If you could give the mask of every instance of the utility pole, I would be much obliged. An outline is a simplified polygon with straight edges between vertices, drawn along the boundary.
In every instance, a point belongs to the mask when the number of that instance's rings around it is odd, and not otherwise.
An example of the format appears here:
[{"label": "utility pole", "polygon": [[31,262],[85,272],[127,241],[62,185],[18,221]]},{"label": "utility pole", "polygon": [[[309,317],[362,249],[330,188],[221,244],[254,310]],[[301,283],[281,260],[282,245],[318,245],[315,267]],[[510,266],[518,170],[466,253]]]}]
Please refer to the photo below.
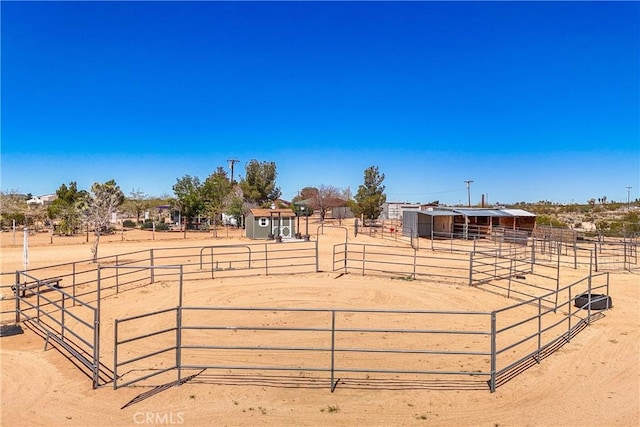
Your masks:
[{"label": "utility pole", "polygon": [[463,181],[465,182],[467,190],[468,196],[468,207],[471,207],[470,196],[470,184],[474,182],[473,180],[467,180]]},{"label": "utility pole", "polygon": [[630,186],[628,186],[626,187],[628,196],[627,197],[628,213],[630,210],[630,190],[632,187]]},{"label": "utility pole", "polygon": [[228,161],[231,172],[231,183],[233,186],[234,180],[234,164],[238,162],[240,160],[234,159],[230,159],[226,160]]}]

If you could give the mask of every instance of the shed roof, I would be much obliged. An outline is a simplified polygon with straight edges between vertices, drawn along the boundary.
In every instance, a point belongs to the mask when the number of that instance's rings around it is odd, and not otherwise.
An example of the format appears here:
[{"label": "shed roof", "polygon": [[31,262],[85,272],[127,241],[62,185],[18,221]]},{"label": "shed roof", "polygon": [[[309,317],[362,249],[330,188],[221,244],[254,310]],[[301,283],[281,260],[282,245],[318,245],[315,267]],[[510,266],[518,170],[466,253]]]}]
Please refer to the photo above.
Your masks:
[{"label": "shed roof", "polygon": [[255,208],[250,210],[252,214],[256,217],[269,217],[273,216],[276,217],[279,215],[282,217],[295,217],[295,213],[290,209],[275,209],[259,208]]}]

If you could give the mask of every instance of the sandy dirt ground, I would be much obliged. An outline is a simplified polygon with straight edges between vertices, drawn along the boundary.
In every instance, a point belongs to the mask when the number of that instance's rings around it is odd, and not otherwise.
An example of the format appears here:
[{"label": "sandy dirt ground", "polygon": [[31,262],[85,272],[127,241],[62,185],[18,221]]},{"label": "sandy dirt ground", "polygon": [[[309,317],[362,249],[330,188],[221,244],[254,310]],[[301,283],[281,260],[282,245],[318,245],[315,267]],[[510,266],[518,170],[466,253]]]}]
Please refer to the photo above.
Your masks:
[{"label": "sandy dirt ground", "polygon": [[[24,334],[0,337],[1,389],[1,426],[50,426],[223,425],[315,426],[319,425],[414,426],[636,426],[640,424],[640,336],[639,273],[611,272],[610,279],[614,308],[574,337],[571,342],[490,393],[488,387],[443,387],[429,381],[410,383],[395,387],[384,381],[337,387],[333,394],[327,386],[318,387],[307,381],[243,381],[219,380],[213,372],[207,372],[191,381],[153,393],[150,386],[134,386],[113,390],[109,384],[94,390],[88,377],[55,348],[44,349],[44,339],[26,327]],[[424,281],[401,281],[388,278],[350,274],[339,277],[331,268],[332,244],[344,241],[344,229],[333,229],[320,236],[312,235],[319,243],[320,273],[220,279],[215,282],[215,289],[200,289],[189,297],[203,304],[232,306],[474,310],[510,305],[514,301],[480,290],[463,286],[442,286]],[[150,248],[228,244],[247,241],[237,231],[220,230],[217,237],[207,233],[156,233],[152,241],[150,232],[134,230],[102,237],[99,252],[103,256]],[[29,237],[29,268],[90,259],[91,236],[61,237],[40,233]],[[162,284],[153,285],[106,298],[103,307],[114,316],[131,315],[164,306],[167,296],[160,291]],[[3,232],[1,237],[1,286],[13,284],[13,272],[23,266],[22,233]],[[362,235],[354,237],[348,228],[349,242],[406,245]],[[584,277],[587,271],[568,270],[567,277]],[[3,315],[2,324],[11,324],[11,316]],[[4,286],[1,293],[8,295],[11,290]],[[140,397],[148,397],[130,405],[126,405]],[[3,311],[12,309],[6,304],[2,304]]]}]

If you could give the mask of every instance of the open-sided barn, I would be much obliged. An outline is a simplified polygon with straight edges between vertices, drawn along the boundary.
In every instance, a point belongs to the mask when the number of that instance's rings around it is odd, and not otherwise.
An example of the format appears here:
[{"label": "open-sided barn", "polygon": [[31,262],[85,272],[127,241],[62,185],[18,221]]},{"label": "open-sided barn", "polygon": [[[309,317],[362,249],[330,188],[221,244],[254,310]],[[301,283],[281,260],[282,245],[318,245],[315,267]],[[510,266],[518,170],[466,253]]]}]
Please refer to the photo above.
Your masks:
[{"label": "open-sided barn", "polygon": [[403,235],[408,237],[449,238],[453,236],[464,238],[489,236],[496,230],[516,230],[530,234],[535,229],[536,215],[520,209],[493,209],[471,208],[435,208],[431,210],[419,211],[403,211]]}]

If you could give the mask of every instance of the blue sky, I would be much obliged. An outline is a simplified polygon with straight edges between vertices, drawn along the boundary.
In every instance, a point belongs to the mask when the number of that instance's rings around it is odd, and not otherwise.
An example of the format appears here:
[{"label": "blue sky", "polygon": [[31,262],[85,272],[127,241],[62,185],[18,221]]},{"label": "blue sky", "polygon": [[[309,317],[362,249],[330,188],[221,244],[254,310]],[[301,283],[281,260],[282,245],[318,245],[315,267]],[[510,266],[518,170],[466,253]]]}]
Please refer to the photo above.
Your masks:
[{"label": "blue sky", "polygon": [[292,199],[302,187],[330,185],[356,192],[368,166],[377,166],[384,175],[388,201],[467,203],[465,180],[471,180],[472,204],[485,193],[490,203],[546,200],[584,203],[590,198],[626,201],[628,185],[634,200],[640,191],[640,2],[28,2],[1,2],[2,190],[41,194],[53,193],[61,184],[76,181],[81,189],[114,178],[127,195],[135,189],[156,196],[170,194],[177,179],[187,174],[204,179],[220,165],[228,170],[227,159],[239,159],[233,175],[238,178],[250,160],[275,161],[284,199]]}]

